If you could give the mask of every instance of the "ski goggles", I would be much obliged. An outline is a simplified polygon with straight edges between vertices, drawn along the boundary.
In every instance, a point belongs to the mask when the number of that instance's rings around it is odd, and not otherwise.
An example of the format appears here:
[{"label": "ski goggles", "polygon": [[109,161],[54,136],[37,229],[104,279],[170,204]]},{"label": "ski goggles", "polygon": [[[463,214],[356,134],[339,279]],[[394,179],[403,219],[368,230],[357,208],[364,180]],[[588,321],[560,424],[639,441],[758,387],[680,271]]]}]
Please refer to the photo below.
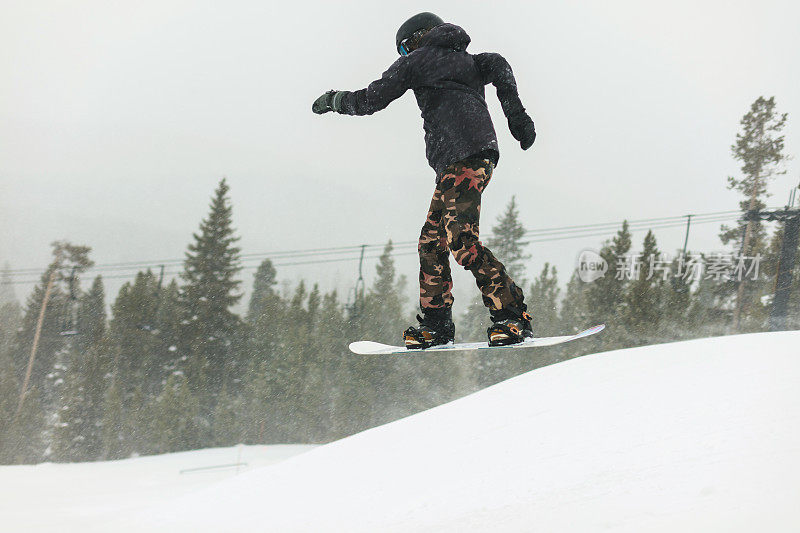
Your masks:
[{"label": "ski goggles", "polygon": [[406,56],[416,49],[418,44],[421,39],[430,29],[422,29],[415,32],[409,37],[401,41],[398,47],[398,51],[402,56]]}]

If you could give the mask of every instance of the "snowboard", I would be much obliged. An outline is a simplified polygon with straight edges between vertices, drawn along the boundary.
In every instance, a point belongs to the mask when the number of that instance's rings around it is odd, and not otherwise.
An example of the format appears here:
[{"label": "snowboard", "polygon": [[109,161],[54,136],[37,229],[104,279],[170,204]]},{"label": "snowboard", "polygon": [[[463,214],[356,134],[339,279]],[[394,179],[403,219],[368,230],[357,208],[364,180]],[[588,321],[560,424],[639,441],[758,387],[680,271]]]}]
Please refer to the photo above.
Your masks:
[{"label": "snowboard", "polygon": [[571,335],[548,337],[536,337],[528,339],[521,343],[504,346],[489,346],[487,342],[479,342],[441,345],[425,349],[408,349],[404,346],[395,346],[369,341],[359,341],[350,343],[349,348],[352,352],[361,355],[406,354],[413,354],[422,352],[431,353],[431,352],[485,350],[508,349],[515,349],[556,345],[593,335],[600,332],[606,327],[603,323]]}]

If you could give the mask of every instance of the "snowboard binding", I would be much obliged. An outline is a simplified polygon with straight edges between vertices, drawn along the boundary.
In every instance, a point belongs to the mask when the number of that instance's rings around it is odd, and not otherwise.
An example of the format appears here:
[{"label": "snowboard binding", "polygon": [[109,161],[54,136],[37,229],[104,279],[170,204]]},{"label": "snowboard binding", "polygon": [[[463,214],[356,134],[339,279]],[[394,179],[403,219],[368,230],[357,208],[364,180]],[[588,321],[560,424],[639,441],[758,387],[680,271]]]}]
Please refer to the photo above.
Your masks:
[{"label": "snowboard binding", "polygon": [[525,311],[514,308],[506,308],[491,312],[493,324],[487,329],[488,341],[489,346],[502,346],[520,343],[534,336],[531,324],[532,316]]},{"label": "snowboard binding", "polygon": [[404,342],[407,349],[424,349],[439,345],[449,344],[454,341],[455,326],[453,322],[450,308],[443,308],[439,309],[429,309],[423,311],[423,316],[417,315],[417,319],[420,323],[419,327],[412,326],[405,330],[403,334]]}]

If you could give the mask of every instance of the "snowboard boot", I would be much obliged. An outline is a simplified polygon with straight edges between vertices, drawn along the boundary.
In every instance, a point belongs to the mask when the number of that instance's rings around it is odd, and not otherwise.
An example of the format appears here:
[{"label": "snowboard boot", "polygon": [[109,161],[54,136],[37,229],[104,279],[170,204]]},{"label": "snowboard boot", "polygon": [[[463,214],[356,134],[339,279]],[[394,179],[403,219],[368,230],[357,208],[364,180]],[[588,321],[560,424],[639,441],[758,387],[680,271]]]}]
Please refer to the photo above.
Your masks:
[{"label": "snowboard boot", "polygon": [[523,309],[508,307],[490,312],[493,324],[487,329],[488,341],[489,346],[503,346],[523,342],[525,339],[534,337],[531,324],[532,317],[525,310],[525,306],[523,303]]},{"label": "snowboard boot", "polygon": [[403,334],[405,345],[408,349],[424,349],[434,346],[452,343],[454,339],[455,328],[452,318],[452,313],[451,308],[447,308],[427,309],[423,311],[423,316],[417,315],[417,319],[420,323],[419,327],[410,326]]}]

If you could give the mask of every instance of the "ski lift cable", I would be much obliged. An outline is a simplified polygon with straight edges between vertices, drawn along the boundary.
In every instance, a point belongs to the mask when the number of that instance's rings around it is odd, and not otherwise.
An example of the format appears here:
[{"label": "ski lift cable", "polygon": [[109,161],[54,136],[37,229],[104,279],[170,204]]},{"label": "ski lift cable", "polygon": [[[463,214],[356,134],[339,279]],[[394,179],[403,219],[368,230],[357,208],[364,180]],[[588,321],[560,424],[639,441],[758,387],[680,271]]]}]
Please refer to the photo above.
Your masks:
[{"label": "ski lift cable", "polygon": [[[254,254],[244,254],[240,256],[244,262],[257,260],[259,258],[292,259],[309,258],[308,261],[276,262],[276,266],[287,266],[357,260],[359,256],[324,259],[310,259],[317,256],[358,254],[365,249],[383,248],[384,244],[360,245],[335,247]],[[533,238],[532,242],[544,242],[554,240],[598,236],[605,234],[619,226],[621,222],[604,223],[546,228],[528,231],[524,236]],[[166,260],[157,263],[147,262],[108,263],[90,267],[87,271],[101,272],[119,270],[138,270],[166,265],[171,266],[180,266],[184,260]],[[631,231],[646,227],[657,229],[682,226],[687,215],[632,220],[628,223]],[[721,222],[738,218],[741,212],[736,210],[691,214],[694,224]],[[28,268],[30,269],[11,269],[4,271],[11,275],[38,273],[40,269]],[[393,244],[396,249],[416,246],[418,241],[406,241]],[[10,284],[36,283],[41,280],[15,280],[5,283]],[[129,275],[114,276],[104,276],[109,279],[129,278]]]},{"label": "ski lift cable", "polygon": [[[583,230],[570,235],[551,235],[535,236],[528,243],[552,242],[553,241],[604,236],[616,233],[616,227],[600,231]],[[298,261],[276,262],[274,266],[295,266],[359,260],[360,255],[355,256],[324,259],[311,259]],[[647,226],[634,227],[628,226],[631,232],[641,231],[645,229],[665,229],[683,227],[683,221],[675,221]],[[710,218],[703,220],[693,220],[695,224],[715,223],[738,218],[729,216],[725,217]],[[23,284],[38,283],[40,279],[31,279],[29,280],[17,280],[6,282],[10,284]],[[104,279],[121,279],[130,278],[130,274],[123,274],[119,275],[105,275]],[[402,256],[417,254],[416,250],[392,255]],[[245,270],[257,269],[259,265],[248,265],[241,268]],[[182,271],[171,271],[164,274],[172,276],[178,275]],[[380,255],[365,256],[365,260],[379,258]],[[408,244],[416,246],[416,241]],[[397,248],[406,246],[408,245],[398,245]]]}]

